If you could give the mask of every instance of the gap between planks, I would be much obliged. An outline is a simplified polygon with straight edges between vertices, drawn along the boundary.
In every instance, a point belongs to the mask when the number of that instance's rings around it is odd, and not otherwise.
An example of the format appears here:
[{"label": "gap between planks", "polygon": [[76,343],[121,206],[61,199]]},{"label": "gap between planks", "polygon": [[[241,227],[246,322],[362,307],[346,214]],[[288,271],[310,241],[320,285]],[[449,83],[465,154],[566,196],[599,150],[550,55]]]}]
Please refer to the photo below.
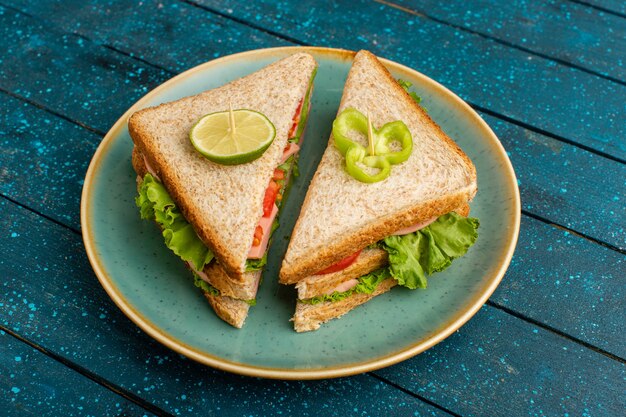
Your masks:
[{"label": "gap between planks", "polygon": [[158,416],[169,417],[174,417],[174,415],[165,411],[151,403],[148,402],[131,392],[97,375],[85,368],[37,344],[0,324],[0,330],[10,335],[20,341],[44,354],[87,378],[104,387],[150,412]]},{"label": "gap between planks", "polygon": [[437,409],[455,417],[462,417],[461,415],[454,412],[430,400],[429,399],[411,391],[377,374],[376,371],[366,373],[369,375],[380,381],[389,385],[399,390],[420,400],[432,406]]},{"label": "gap between planks", "polygon": [[605,13],[617,16],[622,18],[626,18],[626,14],[600,6],[593,4],[580,0],[569,0],[570,2],[578,4],[598,10]]},{"label": "gap between planks", "polygon": [[487,300],[486,304],[491,307],[495,308],[519,319],[556,334],[568,340],[581,345],[587,348],[605,356],[610,359],[614,360],[623,364],[626,364],[626,359],[623,358],[593,345],[578,338],[574,337],[551,326],[517,312],[509,308],[490,300]]},{"label": "gap between planks", "polygon": [[573,68],[618,84],[626,86],[626,81],[621,80],[606,74],[593,70],[572,62],[530,49],[506,40],[470,29],[465,27],[430,15],[424,12],[411,9],[407,7],[395,4],[386,0],[372,0],[375,2],[389,7],[394,8],[409,14],[428,19],[437,23],[449,26],[458,30],[478,36],[492,41],[510,48],[519,50],[538,57],[556,62],[562,65]]}]

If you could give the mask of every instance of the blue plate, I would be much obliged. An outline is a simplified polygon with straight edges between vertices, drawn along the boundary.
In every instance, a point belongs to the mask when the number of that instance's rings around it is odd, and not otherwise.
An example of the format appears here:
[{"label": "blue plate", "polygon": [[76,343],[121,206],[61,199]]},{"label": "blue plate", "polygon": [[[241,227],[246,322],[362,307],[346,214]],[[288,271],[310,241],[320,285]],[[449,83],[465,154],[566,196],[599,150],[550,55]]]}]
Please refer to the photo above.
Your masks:
[{"label": "blue plate", "polygon": [[[430,115],[467,153],[477,167],[479,191],[472,205],[472,215],[481,219],[480,236],[474,247],[447,270],[432,277],[427,290],[410,290],[395,288],[314,332],[297,334],[289,321],[294,311],[296,294],[293,288],[277,285],[278,270],[309,182],[325,148],[354,52],[336,49],[287,47],[252,51],[225,57],[203,64],[173,78],[146,95],[128,110],[109,131],[94,156],[86,176],[81,205],[81,218],[84,242],[91,263],[102,285],[121,310],[142,329],[168,347],[199,362],[227,371],[254,376],[289,379],[309,379],[345,376],[388,366],[422,352],[445,338],[461,326],[480,308],[499,283],[511,259],[518,236],[520,217],[519,193],[513,169],[502,145],[484,121],[463,101],[447,89],[420,73],[390,61],[382,60],[394,76],[413,82]],[[198,289],[193,286],[190,274],[176,256],[165,247],[159,232],[153,224],[141,220],[134,204],[136,176],[131,166],[132,143],[127,130],[127,118],[133,111],[217,87],[261,68],[279,59],[300,51],[310,52],[319,63],[310,117],[300,160],[301,176],[296,179],[281,217],[281,224],[270,252],[256,306],[252,308],[243,330],[232,328],[216,317]]]}]

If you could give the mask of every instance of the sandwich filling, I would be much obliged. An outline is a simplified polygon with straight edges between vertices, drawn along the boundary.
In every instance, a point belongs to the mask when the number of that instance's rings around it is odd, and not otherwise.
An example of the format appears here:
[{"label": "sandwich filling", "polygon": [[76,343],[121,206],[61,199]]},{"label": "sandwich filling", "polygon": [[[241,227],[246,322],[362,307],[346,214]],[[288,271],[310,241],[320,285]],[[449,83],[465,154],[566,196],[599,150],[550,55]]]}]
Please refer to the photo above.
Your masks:
[{"label": "sandwich filling", "polygon": [[385,250],[389,256],[389,265],[356,279],[350,279],[343,282],[334,289],[318,296],[298,301],[310,304],[339,301],[344,299],[356,293],[372,294],[378,285],[388,278],[396,279],[398,285],[413,289],[427,287],[427,275],[442,271],[451,265],[453,260],[464,255],[477,239],[479,223],[478,219],[464,217],[454,212],[451,212],[441,216],[435,220],[422,223],[422,227],[403,235],[396,234],[389,236],[374,244],[377,248]]},{"label": "sandwich filling", "polygon": [[[200,239],[191,225],[184,217],[167,191],[160,181],[155,171],[144,157],[145,166],[148,173],[142,178],[138,177],[139,187],[139,194],[136,199],[136,204],[139,208],[142,219],[155,220],[161,229],[167,247],[183,260],[193,272],[195,285],[206,293],[217,296],[221,295],[219,290],[210,284],[209,278],[203,271],[215,258],[213,253]],[[271,240],[271,235],[278,226],[278,216],[283,198],[288,191],[291,174],[297,175],[297,159],[310,105],[310,97],[315,73],[313,73],[305,97],[301,100],[295,113],[289,135],[289,141],[283,153],[280,164],[276,169],[264,196],[263,207],[263,214],[255,231],[251,248],[246,263],[246,272],[255,272],[255,288],[257,288],[261,278],[261,270],[267,260],[267,249]],[[255,305],[255,299],[243,300],[251,305]]]}]

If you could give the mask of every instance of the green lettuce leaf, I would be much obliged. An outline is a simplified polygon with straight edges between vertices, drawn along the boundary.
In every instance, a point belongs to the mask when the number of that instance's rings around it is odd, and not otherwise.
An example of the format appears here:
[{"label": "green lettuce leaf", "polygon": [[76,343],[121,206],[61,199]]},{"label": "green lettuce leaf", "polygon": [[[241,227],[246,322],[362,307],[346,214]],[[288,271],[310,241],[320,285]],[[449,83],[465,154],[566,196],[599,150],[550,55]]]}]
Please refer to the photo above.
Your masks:
[{"label": "green lettuce leaf", "polygon": [[340,292],[335,291],[331,294],[320,295],[312,298],[298,301],[309,304],[318,304],[324,302],[333,302],[340,301],[356,293],[367,294],[372,294],[380,283],[382,283],[385,279],[390,278],[390,274],[388,268],[381,268],[359,278],[357,285],[348,291]]},{"label": "green lettuce leaf", "polygon": [[410,91],[411,86],[412,87],[413,83],[410,82],[402,79],[397,79],[398,84],[406,91],[417,104],[420,104],[422,99],[421,98],[416,92],[412,91]]},{"label": "green lettuce leaf", "polygon": [[478,235],[479,220],[475,218],[466,218],[455,213],[451,212],[440,217],[426,228],[403,236],[390,236],[382,240],[380,247],[386,250],[389,254],[389,269],[392,276],[397,280],[399,285],[412,289],[427,287],[427,276],[446,269],[454,259],[464,255],[475,242]]},{"label": "green lettuce leaf", "polygon": [[197,235],[192,227],[182,215],[163,185],[156,181],[152,175],[146,174],[139,188],[139,194],[136,199],[136,204],[140,209],[141,219],[155,220],[161,227],[166,246],[182,259],[191,263],[196,270],[201,271],[214,257],[212,251],[206,247]]},{"label": "green lettuce leaf", "polygon": [[215,296],[219,296],[220,294],[219,290],[200,278],[195,272],[194,275],[194,285],[199,288],[203,291],[210,294]]},{"label": "green lettuce leaf", "polygon": [[267,255],[268,251],[266,251],[262,258],[258,259],[247,259],[246,262],[245,268],[245,272],[249,272],[261,270],[266,264],[267,262]]}]

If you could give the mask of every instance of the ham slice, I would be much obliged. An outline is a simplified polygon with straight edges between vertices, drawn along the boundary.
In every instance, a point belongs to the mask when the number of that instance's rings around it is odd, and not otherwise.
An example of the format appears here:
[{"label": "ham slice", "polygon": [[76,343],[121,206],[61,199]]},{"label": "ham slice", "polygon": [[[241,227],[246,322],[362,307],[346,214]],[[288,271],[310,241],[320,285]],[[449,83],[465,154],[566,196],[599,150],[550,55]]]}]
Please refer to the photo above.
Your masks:
[{"label": "ham slice", "polygon": [[352,279],[345,281],[340,284],[335,288],[325,293],[326,295],[330,295],[334,293],[335,292],[344,292],[349,290],[355,287],[358,283],[358,279]]},{"label": "ham slice", "polygon": [[248,259],[259,259],[263,257],[267,248],[271,232],[271,228],[274,220],[278,212],[278,208],[274,202],[274,204],[271,212],[268,217],[262,217],[259,224],[263,231],[262,239],[259,245],[252,246],[248,254]]},{"label": "ham slice", "polygon": [[151,174],[154,178],[156,180],[159,182],[162,182],[156,173],[156,172],[152,167],[145,156],[143,156],[144,163],[146,168],[147,172]]},{"label": "ham slice", "polygon": [[285,148],[280,164],[282,164],[291,156],[295,154],[300,150],[300,146],[297,144],[293,143],[289,143],[287,147]]},{"label": "ham slice", "polygon": [[437,220],[437,217],[435,217],[422,222],[418,223],[412,226],[407,227],[399,230],[392,234],[393,235],[404,235],[415,232],[416,231],[425,228],[436,220]]}]

